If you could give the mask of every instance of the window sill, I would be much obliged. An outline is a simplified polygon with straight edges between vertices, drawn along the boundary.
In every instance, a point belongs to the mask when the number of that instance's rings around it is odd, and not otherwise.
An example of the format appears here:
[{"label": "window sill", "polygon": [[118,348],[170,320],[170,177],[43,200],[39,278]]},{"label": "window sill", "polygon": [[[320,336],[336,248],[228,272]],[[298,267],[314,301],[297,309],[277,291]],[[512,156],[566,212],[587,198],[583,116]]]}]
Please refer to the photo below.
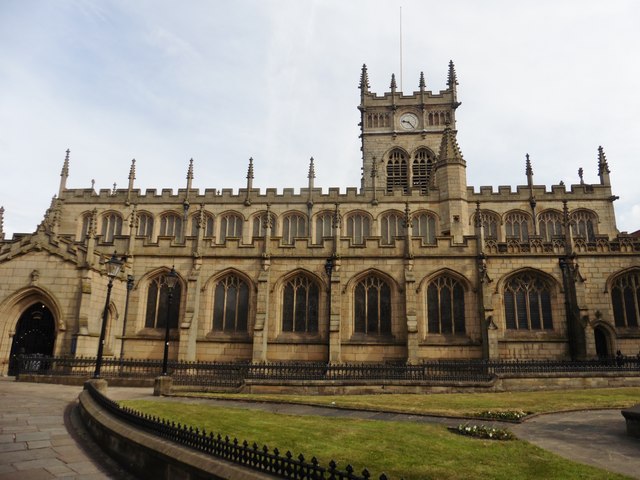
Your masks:
[{"label": "window sill", "polygon": [[321,343],[325,344],[329,341],[318,333],[308,333],[286,332],[282,332],[275,338],[274,343],[297,343],[308,344]]},{"label": "window sill", "polygon": [[239,332],[235,333],[225,332],[209,332],[202,338],[197,340],[204,341],[225,342],[248,343],[252,342],[252,337],[246,332]]}]

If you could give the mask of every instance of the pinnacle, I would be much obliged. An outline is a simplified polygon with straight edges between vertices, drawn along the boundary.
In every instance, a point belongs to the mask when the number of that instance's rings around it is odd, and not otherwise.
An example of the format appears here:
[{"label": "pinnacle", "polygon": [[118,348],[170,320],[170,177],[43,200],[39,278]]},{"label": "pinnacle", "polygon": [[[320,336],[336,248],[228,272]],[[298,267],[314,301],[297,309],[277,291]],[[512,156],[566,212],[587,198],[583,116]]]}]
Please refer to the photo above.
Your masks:
[{"label": "pinnacle", "polygon": [[247,177],[247,179],[252,179],[254,178],[254,174],[253,159],[254,158],[250,157],[249,162]]},{"label": "pinnacle", "polygon": [[310,160],[308,176],[309,179],[316,178],[315,173],[314,162],[314,158],[312,157],[311,156]]},{"label": "pinnacle", "polygon": [[363,64],[362,69],[359,86],[359,88],[365,92],[368,92],[370,87],[368,78],[368,74],[366,64]]},{"label": "pinnacle", "polygon": [[598,174],[601,175],[604,173],[610,173],[610,172],[607,160],[602,146],[598,146]]},{"label": "pinnacle", "polygon": [[395,74],[392,74],[391,78],[391,82],[390,87],[393,93],[397,88],[396,80],[395,78]]},{"label": "pinnacle", "polygon": [[424,74],[421,70],[420,74],[419,85],[420,91],[423,91],[426,87],[426,86]]},{"label": "pinnacle", "polygon": [[191,158],[189,164],[187,175],[186,179],[191,180],[194,178],[193,171],[193,158]]},{"label": "pinnacle", "polygon": [[449,65],[447,84],[450,88],[454,88],[455,85],[458,85],[457,77],[454,64],[452,60],[450,60]]}]

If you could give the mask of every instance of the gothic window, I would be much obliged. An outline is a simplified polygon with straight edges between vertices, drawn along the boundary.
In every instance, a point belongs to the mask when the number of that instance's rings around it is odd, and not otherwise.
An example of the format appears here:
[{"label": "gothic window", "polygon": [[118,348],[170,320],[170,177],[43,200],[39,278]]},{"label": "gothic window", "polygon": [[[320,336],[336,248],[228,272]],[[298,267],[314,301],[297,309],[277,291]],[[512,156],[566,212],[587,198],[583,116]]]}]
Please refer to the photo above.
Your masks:
[{"label": "gothic window", "polygon": [[316,216],[315,244],[321,244],[324,238],[332,237],[333,233],[332,227],[333,217],[333,213],[329,212],[325,212],[320,214]]},{"label": "gothic window", "polygon": [[391,212],[393,213],[388,213],[382,216],[381,221],[381,228],[382,244],[389,245],[393,244],[397,236],[404,236],[405,230],[403,223],[404,220],[402,214]]},{"label": "gothic window", "polygon": [[507,329],[518,330],[530,330],[553,329],[551,306],[551,294],[549,284],[537,275],[529,273],[524,273],[515,276],[506,283],[504,294],[505,313]]},{"label": "gothic window", "polygon": [[[203,230],[203,237],[209,238],[214,236],[214,219],[212,215],[205,213],[201,227]],[[196,214],[191,217],[191,236],[196,237],[198,234],[198,218],[199,214]]]},{"label": "gothic window", "polygon": [[436,220],[433,215],[425,213],[421,213],[413,216],[412,237],[415,238],[421,238],[423,244],[435,244],[436,228]]},{"label": "gothic window", "polygon": [[106,214],[102,217],[102,229],[101,233],[103,242],[108,243],[113,242],[114,237],[122,235],[122,217],[118,214],[114,212]]},{"label": "gothic window", "polygon": [[355,213],[348,216],[346,220],[347,232],[347,236],[351,238],[352,242],[360,245],[364,243],[364,239],[370,236],[370,217],[363,213]]},{"label": "gothic window", "polygon": [[419,149],[417,152],[413,161],[412,168],[412,175],[413,179],[412,184],[414,188],[419,189],[421,193],[426,193],[430,182],[434,164],[435,164],[435,157],[432,152],[425,149]]},{"label": "gothic window", "polygon": [[289,214],[282,219],[282,241],[286,244],[293,244],[294,238],[302,238],[306,237],[306,217],[301,214]]},{"label": "gothic window", "polygon": [[145,322],[145,328],[166,328],[167,314],[169,317],[169,324],[170,328],[178,328],[179,310],[181,298],[181,287],[178,281],[173,289],[173,293],[171,305],[171,309],[168,313],[169,290],[164,282],[164,275],[160,275],[151,280],[148,287],[146,311]]},{"label": "gothic window", "polygon": [[572,235],[577,238],[578,237],[585,239],[590,242],[595,241],[596,227],[596,218],[594,213],[586,210],[581,210],[571,214],[570,222]]},{"label": "gothic window", "polygon": [[[264,213],[254,216],[253,221],[253,238],[257,237],[260,238],[265,236],[266,230],[266,225],[267,215],[265,211]],[[272,213],[270,214],[271,232],[272,237],[277,235],[277,229],[276,216]]]},{"label": "gothic window", "polygon": [[371,335],[391,335],[391,291],[389,286],[386,282],[379,278],[374,276],[370,276],[359,282],[355,288],[354,309],[354,332]]},{"label": "gothic window", "polygon": [[88,237],[89,231],[91,225],[92,213],[88,213],[82,216],[82,225],[80,235],[80,241],[83,241]]},{"label": "gothic window", "polygon": [[182,218],[178,214],[172,213],[167,213],[161,217],[160,224],[160,236],[177,237],[180,235],[182,226]]},{"label": "gothic window", "polygon": [[640,272],[634,271],[635,272],[625,274],[618,277],[613,284],[611,293],[614,317],[616,327],[638,327],[640,318]]},{"label": "gothic window", "polygon": [[137,236],[142,237],[149,239],[152,237],[153,229],[153,217],[149,214],[143,212],[138,214],[138,221]]},{"label": "gothic window", "polygon": [[247,332],[249,302],[249,289],[247,283],[235,275],[228,275],[217,282],[214,295],[213,329],[217,332],[236,333],[242,333]]},{"label": "gothic window", "polygon": [[549,242],[554,238],[552,237],[560,236],[564,234],[562,222],[562,217],[560,213],[555,211],[546,211],[539,215],[539,233],[542,237],[544,241]]},{"label": "gothic window", "polygon": [[461,282],[450,276],[443,275],[430,282],[427,291],[428,334],[459,334],[465,332],[465,316],[464,289]]},{"label": "gothic window", "polygon": [[319,290],[317,285],[307,277],[302,274],[291,279],[285,283],[283,291],[283,307],[282,328],[283,332],[314,333],[318,333],[318,320]]},{"label": "gothic window", "polygon": [[235,214],[227,214],[220,219],[220,243],[224,243],[227,238],[241,238],[242,236],[243,221],[241,217]]},{"label": "gothic window", "polygon": [[519,212],[508,213],[505,219],[505,229],[507,238],[509,238],[524,242],[528,241],[529,237],[528,227],[529,215]]},{"label": "gothic window", "polygon": [[393,150],[390,155],[387,164],[387,185],[386,190],[390,193],[396,189],[400,189],[406,193],[408,186],[408,181],[407,160],[405,154],[399,150]]},{"label": "gothic window", "polygon": [[481,223],[485,240],[498,240],[498,227],[500,222],[499,217],[495,213],[487,211],[483,211],[480,213],[481,217]]}]

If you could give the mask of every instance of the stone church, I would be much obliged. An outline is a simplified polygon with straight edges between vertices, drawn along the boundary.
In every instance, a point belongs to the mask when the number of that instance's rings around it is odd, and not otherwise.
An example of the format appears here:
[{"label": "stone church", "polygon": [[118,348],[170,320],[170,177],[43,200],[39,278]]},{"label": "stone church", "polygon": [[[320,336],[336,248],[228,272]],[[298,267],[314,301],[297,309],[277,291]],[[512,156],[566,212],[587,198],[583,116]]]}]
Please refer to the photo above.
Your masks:
[{"label": "stone church", "polygon": [[[445,91],[431,92],[420,75],[418,90],[408,95],[398,91],[393,75],[389,91],[380,96],[370,91],[366,66],[361,69],[360,86],[362,177],[359,187],[321,189],[314,185],[314,162],[310,161],[306,189],[253,189],[253,160],[249,160],[246,189],[192,189],[193,161],[188,165],[186,188],[139,191],[135,185],[135,160],[131,163],[128,188],[108,190],[66,188],[70,169],[69,150],[64,160],[58,192],[34,233],[5,238],[0,222],[0,374],[11,372],[11,356],[20,353],[95,357],[105,308],[107,312],[105,356],[119,358],[162,358],[166,323],[170,326],[170,359],[220,361],[418,362],[429,359],[583,359],[616,354],[636,355],[640,347],[640,238],[617,231],[608,161],[601,146],[593,152],[599,183],[566,185],[537,186],[529,156],[522,160],[527,182],[515,189],[468,186],[465,160],[456,138],[456,117],[459,107],[456,72],[450,62]],[[105,263],[114,254],[127,258],[113,285],[108,304]],[[166,277],[173,267],[178,277],[170,301]]]}]

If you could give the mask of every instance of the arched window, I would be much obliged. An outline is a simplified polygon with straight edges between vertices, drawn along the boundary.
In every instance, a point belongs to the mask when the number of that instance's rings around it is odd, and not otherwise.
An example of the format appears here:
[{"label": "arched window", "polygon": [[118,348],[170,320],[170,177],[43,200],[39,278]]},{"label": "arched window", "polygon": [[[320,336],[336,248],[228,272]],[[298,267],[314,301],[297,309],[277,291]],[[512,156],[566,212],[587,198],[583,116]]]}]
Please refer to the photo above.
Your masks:
[{"label": "arched window", "polygon": [[91,213],[87,213],[82,216],[82,225],[80,233],[80,241],[84,241],[88,236],[89,234],[89,230],[91,227],[92,215]]},{"label": "arched window", "polygon": [[172,213],[167,213],[161,217],[160,224],[160,236],[177,237],[180,235],[182,227],[182,218],[178,214]]},{"label": "arched window", "polygon": [[506,323],[507,329],[527,330],[553,329],[551,305],[551,295],[549,283],[537,275],[530,273],[524,273],[515,276],[508,281],[505,286],[504,297]]},{"label": "arched window", "polygon": [[640,272],[636,271],[619,276],[612,285],[611,294],[615,324],[618,327],[638,327],[640,316]]},{"label": "arched window", "polygon": [[539,227],[539,233],[543,240],[547,242],[552,241],[553,237],[562,236],[564,233],[562,218],[561,214],[556,211],[547,211],[540,214],[538,223]]},{"label": "arched window", "polygon": [[403,225],[403,215],[396,212],[392,212],[383,215],[381,219],[381,231],[382,243],[386,245],[390,245],[394,243],[396,237],[405,235],[405,229]]},{"label": "arched window", "polygon": [[371,335],[391,335],[391,291],[389,285],[383,280],[375,276],[370,276],[361,281],[356,285],[354,303],[354,332]]},{"label": "arched window", "polygon": [[324,238],[328,238],[332,237],[333,233],[332,227],[333,217],[334,214],[330,212],[325,212],[316,216],[316,220],[315,223],[316,227],[315,236],[315,244],[321,244]]},{"label": "arched window", "polygon": [[214,299],[213,330],[218,332],[237,333],[242,333],[247,332],[249,303],[249,289],[247,283],[235,275],[228,275],[217,282],[215,290]]},{"label": "arched window", "polygon": [[[205,212],[202,225],[199,227],[203,229],[203,237],[209,238],[214,236],[214,219],[212,215]],[[196,214],[191,217],[191,236],[196,237],[198,234],[198,215],[200,214]]]},{"label": "arched window", "polygon": [[170,313],[168,310],[169,290],[164,281],[164,275],[159,275],[150,281],[148,289],[145,322],[145,328],[166,328],[167,314],[169,317],[169,324],[170,328],[177,328],[178,324],[181,296],[181,287],[179,282],[174,286]]},{"label": "arched window", "polygon": [[284,244],[293,244],[294,238],[302,238],[306,237],[306,218],[303,214],[289,214],[284,217],[282,221],[282,240]]},{"label": "arched window", "polygon": [[405,154],[399,150],[393,150],[390,155],[387,164],[387,192],[391,193],[395,189],[400,189],[406,193],[408,186],[408,179],[407,160]]},{"label": "arched window", "polygon": [[529,237],[528,226],[529,216],[521,212],[510,212],[505,219],[505,229],[507,238],[509,238],[524,242],[528,241]]},{"label": "arched window", "polygon": [[428,333],[437,334],[459,334],[465,332],[465,316],[464,289],[461,282],[452,277],[446,275],[442,275],[430,282],[427,291]]},{"label": "arched window", "polygon": [[415,238],[421,238],[423,244],[435,244],[436,228],[436,221],[435,216],[425,213],[421,213],[413,216],[412,237]]},{"label": "arched window", "polygon": [[[267,216],[266,211],[253,217],[253,238],[261,238],[265,236],[266,230],[266,226]],[[271,213],[270,215],[271,235],[273,236],[277,236],[277,227],[276,218],[275,214]]]},{"label": "arched window", "polygon": [[481,223],[485,240],[498,240],[498,229],[500,221],[498,216],[494,213],[489,211],[483,211],[480,213],[481,217]]},{"label": "arched window", "polygon": [[219,243],[224,243],[227,238],[242,238],[243,219],[238,215],[234,214],[227,214],[220,219],[220,232]]},{"label": "arched window", "polygon": [[580,210],[571,214],[570,220],[572,236],[579,237],[591,242],[595,241],[596,227],[596,217],[594,213],[586,210]]},{"label": "arched window", "polygon": [[151,239],[153,232],[153,217],[149,214],[141,211],[138,215],[138,221],[137,236],[146,238]]},{"label": "arched window", "polygon": [[427,149],[421,149],[416,152],[412,167],[412,175],[413,179],[412,184],[414,188],[419,189],[421,193],[427,193],[435,161],[435,155]]},{"label": "arched window", "polygon": [[303,275],[298,275],[285,283],[283,291],[283,305],[282,332],[314,333],[318,333],[318,318],[319,290],[317,285],[307,277]]},{"label": "arched window", "polygon": [[346,220],[347,232],[347,237],[350,237],[354,244],[363,244],[365,238],[370,236],[370,220],[369,216],[363,213],[355,213],[348,216]]},{"label": "arched window", "polygon": [[101,233],[103,242],[108,243],[113,242],[114,237],[122,235],[122,218],[119,213],[111,212],[106,214],[102,218],[102,228]]}]

